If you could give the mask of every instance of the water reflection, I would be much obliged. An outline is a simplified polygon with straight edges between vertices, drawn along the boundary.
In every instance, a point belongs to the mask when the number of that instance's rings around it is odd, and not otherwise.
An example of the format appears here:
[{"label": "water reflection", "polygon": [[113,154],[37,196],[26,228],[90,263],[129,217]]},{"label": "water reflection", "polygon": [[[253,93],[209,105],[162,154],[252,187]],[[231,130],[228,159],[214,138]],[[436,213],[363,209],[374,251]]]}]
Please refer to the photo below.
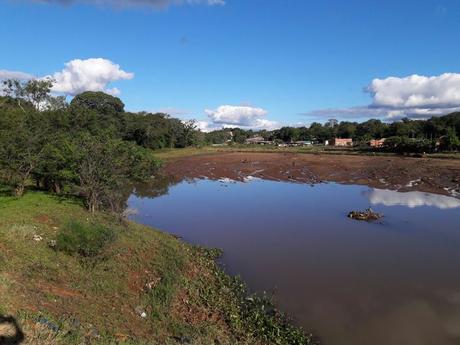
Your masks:
[{"label": "water reflection", "polygon": [[405,206],[412,208],[423,206],[429,206],[441,209],[448,209],[460,207],[460,199],[446,196],[415,191],[411,192],[399,192],[387,190],[376,189],[372,189],[364,193],[369,199],[370,203],[374,205],[397,206]]},{"label": "water reflection", "polygon": [[[282,308],[293,316],[297,323],[319,334],[326,344],[333,345],[451,345],[460,344],[460,249],[460,216],[457,199],[425,193],[401,193],[370,189],[364,186],[321,184],[313,187],[303,184],[257,180],[248,183],[204,180],[172,182],[162,180],[158,186],[137,187],[127,203],[140,212],[131,219],[180,235],[187,241],[225,250],[223,259],[227,272],[241,275],[252,289],[260,291],[275,291],[277,301]],[[353,221],[346,217],[349,210],[366,209],[370,202],[376,211],[386,214],[383,224]]]}]

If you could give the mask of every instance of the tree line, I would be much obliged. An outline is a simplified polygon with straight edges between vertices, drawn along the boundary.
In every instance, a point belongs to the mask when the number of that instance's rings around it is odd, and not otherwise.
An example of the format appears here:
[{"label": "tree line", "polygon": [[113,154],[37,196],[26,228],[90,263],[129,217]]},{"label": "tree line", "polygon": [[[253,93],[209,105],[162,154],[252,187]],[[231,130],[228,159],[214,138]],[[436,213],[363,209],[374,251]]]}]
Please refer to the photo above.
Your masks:
[{"label": "tree line", "polygon": [[132,112],[125,111],[123,102],[118,98],[101,92],[85,92],[76,96],[68,103],[65,97],[52,95],[53,80],[32,80],[25,82],[14,80],[4,80],[0,89],[0,183],[11,187],[16,196],[21,197],[28,186],[34,185],[38,188],[59,194],[69,194],[83,197],[90,212],[105,208],[116,211],[124,208],[120,202],[123,186],[132,181],[145,182],[155,173],[161,163],[153,157],[152,150],[164,148],[181,148],[209,144],[230,143],[244,143],[247,138],[257,135],[274,142],[313,141],[321,143],[332,138],[353,138],[354,142],[364,144],[371,139],[386,138],[384,150],[400,152],[424,152],[456,150],[460,149],[460,112],[423,121],[406,119],[389,124],[373,118],[362,123],[330,120],[325,124],[313,123],[308,127],[285,127],[271,131],[255,131],[236,128],[219,130],[207,133],[197,130],[194,121],[182,121],[162,113]]},{"label": "tree line", "polygon": [[266,141],[283,142],[308,141],[322,143],[333,138],[352,138],[357,145],[366,146],[369,140],[386,138],[385,146],[380,149],[395,152],[431,152],[437,150],[443,151],[460,150],[460,145],[460,112],[438,117],[433,117],[427,120],[415,120],[405,119],[389,124],[377,119],[371,119],[360,123],[356,122],[330,120],[323,124],[315,122],[308,127],[284,127],[271,131],[263,130],[259,131],[247,130],[236,128],[217,130],[206,134],[206,141],[212,144],[219,144],[227,142],[244,143],[246,139],[255,136],[262,136]]},{"label": "tree line", "polygon": [[69,104],[64,97],[53,95],[51,91],[53,83],[51,80],[33,80],[25,82],[14,80],[7,80],[2,83],[0,102],[0,184],[10,186],[14,194],[19,197],[23,195],[27,187],[33,185],[37,188],[60,194],[64,193],[83,197],[90,212],[108,208],[118,212],[123,206],[119,204],[122,186],[131,181],[147,181],[159,167],[160,162],[154,158],[151,149],[186,147],[203,141],[203,134],[196,129],[193,122],[184,122],[161,113],[132,113],[124,111],[124,104],[119,98],[100,92],[85,92],[74,97]]}]

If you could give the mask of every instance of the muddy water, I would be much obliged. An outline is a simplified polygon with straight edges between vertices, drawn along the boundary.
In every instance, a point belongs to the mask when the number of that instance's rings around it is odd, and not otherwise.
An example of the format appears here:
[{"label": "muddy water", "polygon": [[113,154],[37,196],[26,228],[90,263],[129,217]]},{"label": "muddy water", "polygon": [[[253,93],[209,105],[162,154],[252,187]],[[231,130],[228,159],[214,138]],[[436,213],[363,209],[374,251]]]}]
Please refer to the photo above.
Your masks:
[{"label": "muddy water", "polygon": [[[311,185],[257,180],[246,183],[225,181],[196,180],[170,186],[167,193],[154,198],[144,191],[130,197],[129,205],[139,211],[134,220],[180,235],[189,242],[225,249],[223,261],[229,274],[240,274],[253,290],[273,291],[279,306],[293,317],[296,323],[318,334],[325,345],[441,345],[460,344],[460,199],[418,192],[401,193],[358,186],[331,184]],[[386,215],[382,222],[370,223],[351,220],[346,217],[348,211],[370,207]]]}]

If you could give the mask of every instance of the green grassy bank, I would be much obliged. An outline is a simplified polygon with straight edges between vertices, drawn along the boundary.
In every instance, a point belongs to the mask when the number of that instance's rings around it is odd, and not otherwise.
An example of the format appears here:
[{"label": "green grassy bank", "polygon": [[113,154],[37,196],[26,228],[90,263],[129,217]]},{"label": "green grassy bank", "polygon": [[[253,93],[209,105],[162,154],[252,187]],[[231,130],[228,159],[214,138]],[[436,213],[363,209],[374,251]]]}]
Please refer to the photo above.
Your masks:
[{"label": "green grassy bank", "polygon": [[[5,191],[0,196],[0,339],[24,334],[23,344],[313,344],[311,338],[289,324],[267,298],[254,296],[248,298],[244,284],[224,274],[215,262],[218,251],[191,246],[172,236],[132,222],[125,221],[105,213],[88,214],[78,199],[70,200],[38,192],[29,192],[19,199],[11,197]],[[10,319],[15,320],[22,332],[13,329]]]}]

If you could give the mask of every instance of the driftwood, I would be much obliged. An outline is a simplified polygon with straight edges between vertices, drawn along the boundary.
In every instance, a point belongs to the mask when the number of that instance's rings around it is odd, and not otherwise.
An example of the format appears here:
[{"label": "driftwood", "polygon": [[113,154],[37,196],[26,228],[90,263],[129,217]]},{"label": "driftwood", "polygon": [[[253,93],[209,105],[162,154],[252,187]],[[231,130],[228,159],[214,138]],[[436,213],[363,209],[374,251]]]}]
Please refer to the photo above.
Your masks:
[{"label": "driftwood", "polygon": [[352,219],[358,220],[369,221],[377,220],[383,217],[383,214],[382,214],[375,212],[370,208],[369,208],[364,211],[353,211],[349,212],[348,217]]}]

